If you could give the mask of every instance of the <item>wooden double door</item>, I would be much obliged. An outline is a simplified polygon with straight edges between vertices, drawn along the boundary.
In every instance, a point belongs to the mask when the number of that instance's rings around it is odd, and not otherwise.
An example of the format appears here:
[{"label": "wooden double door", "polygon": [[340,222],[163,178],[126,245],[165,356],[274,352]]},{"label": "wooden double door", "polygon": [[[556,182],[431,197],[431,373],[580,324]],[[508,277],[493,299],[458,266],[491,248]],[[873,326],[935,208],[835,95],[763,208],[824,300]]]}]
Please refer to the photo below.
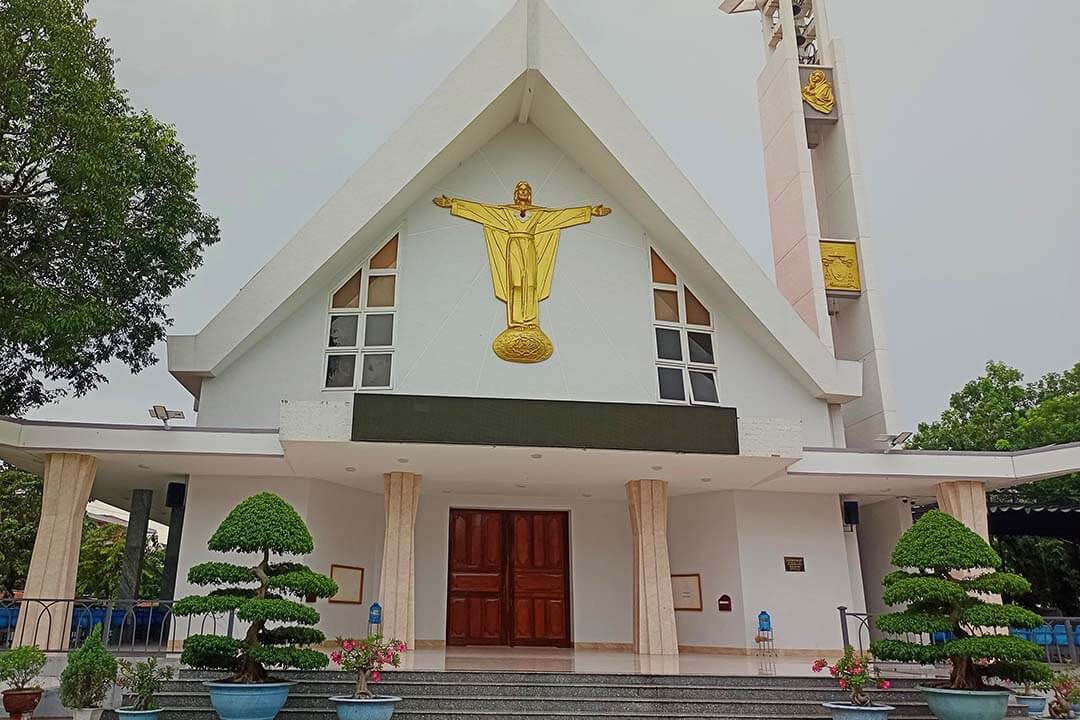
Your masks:
[{"label": "wooden double door", "polygon": [[569,518],[567,512],[451,509],[449,527],[449,558],[447,618],[447,645],[571,646],[569,588]]}]

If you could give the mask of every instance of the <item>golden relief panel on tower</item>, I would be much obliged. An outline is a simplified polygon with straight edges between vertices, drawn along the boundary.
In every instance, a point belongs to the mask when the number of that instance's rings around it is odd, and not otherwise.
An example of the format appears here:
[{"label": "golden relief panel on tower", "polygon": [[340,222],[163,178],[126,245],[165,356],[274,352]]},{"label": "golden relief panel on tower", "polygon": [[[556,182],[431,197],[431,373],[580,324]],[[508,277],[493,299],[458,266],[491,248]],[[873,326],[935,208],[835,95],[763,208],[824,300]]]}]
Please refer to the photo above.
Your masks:
[{"label": "golden relief panel on tower", "polygon": [[801,89],[802,99],[806,105],[825,116],[832,116],[836,107],[836,100],[834,88],[830,76],[830,71],[819,68],[808,68],[803,66],[800,73],[805,82]]},{"label": "golden relief panel on tower", "polygon": [[820,245],[820,251],[826,291],[862,292],[856,243],[845,241],[833,241],[821,240]]},{"label": "golden relief panel on tower", "polygon": [[535,363],[548,359],[554,351],[553,343],[539,326],[539,303],[550,295],[555,261],[561,230],[589,222],[593,217],[607,216],[612,210],[602,205],[565,208],[549,208],[532,205],[532,188],[525,180],[516,184],[512,204],[492,205],[442,195],[433,199],[434,205],[449,209],[452,215],[483,225],[495,295],[507,305],[507,328],[492,342],[493,350],[501,358],[510,362]]}]

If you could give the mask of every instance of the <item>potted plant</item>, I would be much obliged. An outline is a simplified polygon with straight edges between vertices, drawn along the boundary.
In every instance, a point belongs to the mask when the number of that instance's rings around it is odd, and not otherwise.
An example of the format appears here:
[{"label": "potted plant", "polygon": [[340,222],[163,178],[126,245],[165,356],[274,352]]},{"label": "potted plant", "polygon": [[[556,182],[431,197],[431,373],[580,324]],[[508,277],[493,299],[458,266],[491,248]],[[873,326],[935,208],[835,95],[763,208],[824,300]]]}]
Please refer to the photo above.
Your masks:
[{"label": "potted plant", "polygon": [[1050,669],[1042,660],[1043,650],[1032,642],[1001,632],[1001,628],[1033,628],[1043,625],[1042,617],[1017,605],[991,602],[986,595],[1017,595],[1029,591],[1031,585],[1020,576],[999,571],[1001,559],[985,540],[953,517],[933,509],[922,516],[898,541],[890,561],[901,569],[885,576],[883,600],[890,606],[907,605],[903,611],[878,616],[875,627],[886,634],[904,636],[951,632],[953,636],[941,643],[926,645],[906,639],[879,639],[870,645],[875,659],[930,664],[946,661],[951,665],[949,680],[942,687],[920,687],[933,714],[942,720],[999,720],[1004,717],[1010,693],[1006,688],[988,684],[990,678],[1019,682],[1044,682],[1050,679]]},{"label": "potted plant", "polygon": [[[232,671],[231,677],[206,683],[215,710],[223,720],[271,720],[287,700],[290,682],[270,677],[266,668],[312,670],[324,668],[329,662],[325,653],[304,646],[322,643],[326,636],[313,627],[320,619],[315,608],[281,596],[328,598],[337,593],[336,582],[297,563],[270,563],[271,555],[303,555],[313,552],[312,536],[301,517],[287,502],[272,493],[262,493],[244,500],[231,511],[208,541],[210,551],[256,554],[258,563],[250,567],[224,562],[208,562],[193,566],[188,573],[188,582],[198,586],[217,585],[225,586],[204,596],[189,596],[175,603],[172,614],[179,616],[235,611],[235,617],[249,624],[243,639],[210,635],[191,635],[185,640],[180,662],[193,668]],[[267,627],[269,623],[295,623],[287,626]]]},{"label": "potted plant", "polygon": [[164,682],[171,679],[173,675],[173,667],[166,665],[159,665],[156,659],[152,657],[146,660],[134,663],[124,660],[118,661],[119,669],[116,682],[134,700],[131,705],[119,708],[115,711],[122,718],[132,718],[132,720],[158,720],[161,708],[155,703],[154,696],[161,688]]},{"label": "potted plant", "polygon": [[875,705],[864,689],[869,684],[874,683],[881,689],[888,689],[891,685],[890,681],[879,678],[871,664],[872,656],[856,653],[852,646],[848,645],[844,650],[844,655],[833,665],[823,658],[815,661],[812,666],[814,673],[828,669],[831,675],[836,678],[841,689],[846,690],[850,697],[850,702],[835,702],[823,703],[824,707],[830,710],[833,720],[870,720],[887,718],[889,712],[896,709],[888,705]]},{"label": "potted plant", "polygon": [[406,643],[398,640],[385,641],[381,635],[372,635],[364,640],[339,639],[340,649],[332,652],[330,656],[332,661],[341,666],[343,670],[354,673],[356,677],[355,692],[350,696],[338,696],[330,698],[335,704],[338,717],[342,720],[387,720],[392,717],[397,702],[401,701],[401,697],[388,695],[376,695],[369,690],[368,682],[381,682],[381,673],[385,666],[399,667],[402,653],[408,649]]},{"label": "potted plant", "polygon": [[0,681],[9,687],[2,692],[3,707],[12,719],[30,717],[40,701],[43,693],[43,688],[29,686],[45,666],[47,658],[44,652],[35,645],[27,645],[0,654]]},{"label": "potted plant", "polygon": [[99,623],[93,629],[82,646],[69,653],[67,664],[60,677],[59,697],[62,705],[72,710],[74,720],[98,720],[105,709],[101,705],[113,685],[117,669],[116,661],[101,642],[102,627]]},{"label": "potted plant", "polygon": [[1021,693],[1014,690],[1014,696],[1019,704],[1027,708],[1028,714],[1033,717],[1044,715],[1046,709],[1047,697],[1037,691],[1045,689],[1050,689],[1048,684],[1044,683],[1034,683],[1029,681],[1023,683],[1023,688]]},{"label": "potted plant", "polygon": [[1065,672],[1060,672],[1053,675],[1048,685],[1055,695],[1047,705],[1048,716],[1052,718],[1075,718],[1080,710],[1080,683],[1073,674]]}]

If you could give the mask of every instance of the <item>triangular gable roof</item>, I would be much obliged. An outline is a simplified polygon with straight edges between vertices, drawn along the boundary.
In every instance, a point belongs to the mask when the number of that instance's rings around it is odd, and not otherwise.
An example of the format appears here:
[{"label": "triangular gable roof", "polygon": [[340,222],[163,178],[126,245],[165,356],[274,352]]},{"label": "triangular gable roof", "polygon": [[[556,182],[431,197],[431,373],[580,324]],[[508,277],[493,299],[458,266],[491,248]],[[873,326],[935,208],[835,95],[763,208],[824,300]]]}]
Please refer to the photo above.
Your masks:
[{"label": "triangular gable roof", "polygon": [[683,267],[703,267],[724,301],[718,309],[736,322],[817,397],[838,403],[861,396],[862,374],[860,363],[840,360],[817,338],[642,124],[543,0],[519,0],[416,111],[197,335],[168,337],[168,370],[197,397],[202,378],[216,376],[305,301],[315,289],[329,285],[333,269],[368,246],[432,186],[514,120],[532,122],[613,195]]}]

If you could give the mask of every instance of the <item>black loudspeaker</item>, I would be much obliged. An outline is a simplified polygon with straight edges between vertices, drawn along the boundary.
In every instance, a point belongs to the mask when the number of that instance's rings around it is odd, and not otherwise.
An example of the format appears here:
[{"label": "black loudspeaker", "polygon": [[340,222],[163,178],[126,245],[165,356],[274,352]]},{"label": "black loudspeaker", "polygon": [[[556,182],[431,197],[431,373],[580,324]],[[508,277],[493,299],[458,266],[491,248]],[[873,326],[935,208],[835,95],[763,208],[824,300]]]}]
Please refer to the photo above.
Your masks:
[{"label": "black loudspeaker", "polygon": [[170,482],[167,487],[165,505],[170,508],[183,507],[185,502],[186,492],[186,484],[177,482]]},{"label": "black loudspeaker", "polygon": [[859,523],[859,504],[855,501],[844,501],[842,505],[843,523],[850,526],[857,526]]}]

